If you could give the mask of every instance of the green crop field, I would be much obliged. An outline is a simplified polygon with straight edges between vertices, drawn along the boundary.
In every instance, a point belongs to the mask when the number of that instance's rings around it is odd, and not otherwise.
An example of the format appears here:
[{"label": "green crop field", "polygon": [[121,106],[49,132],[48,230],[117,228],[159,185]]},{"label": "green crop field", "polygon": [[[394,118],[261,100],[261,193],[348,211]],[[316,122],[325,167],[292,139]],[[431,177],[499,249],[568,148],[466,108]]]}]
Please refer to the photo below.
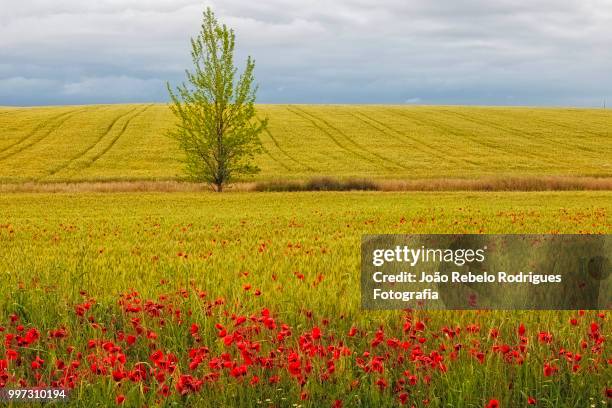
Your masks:
[{"label": "green crop field", "polygon": [[525,406],[534,400],[538,407],[607,407],[610,382],[609,312],[370,312],[359,309],[359,248],[363,233],[611,233],[612,192],[473,193],[442,193],[322,192],[316,193],[199,193],[7,194],[0,196],[0,331],[5,339],[0,345],[0,386],[51,384],[72,389],[71,406],[113,406],[115,400],[128,406],[240,406],[289,407],[352,406],[485,407],[493,399],[505,407]]},{"label": "green crop field", "polygon": [[[269,131],[262,134],[263,152],[257,159],[261,172],[254,180],[290,179],[297,180],[318,176],[402,179],[437,178],[471,178],[517,176],[612,176],[612,110],[584,109],[369,106],[260,105],[258,114],[270,119]],[[181,155],[174,141],[166,137],[166,131],[174,122],[170,112],[165,105],[102,105],[34,108],[0,108],[0,182],[13,183],[28,181],[170,180],[182,178]]]},{"label": "green crop field", "polygon": [[[204,192],[125,192],[58,194],[40,193],[54,182],[182,180],[181,153],[165,131],[175,123],[167,106],[151,104],[0,109],[0,186],[42,184],[37,194],[8,189],[0,197],[0,390],[19,387],[57,387],[71,390],[69,406],[216,406],[309,407],[334,406],[497,407],[536,405],[542,407],[604,407],[612,396],[609,311],[530,312],[478,311],[461,312],[367,311],[360,309],[360,239],[366,233],[562,233],[611,234],[612,191],[488,192],[234,192],[223,194]],[[254,181],[303,180],[320,176],[379,180],[468,179],[551,176],[603,178],[612,177],[612,114],[609,110],[451,107],[261,105],[258,112],[270,120],[269,131],[262,135],[263,152],[256,159],[262,171]]]}]

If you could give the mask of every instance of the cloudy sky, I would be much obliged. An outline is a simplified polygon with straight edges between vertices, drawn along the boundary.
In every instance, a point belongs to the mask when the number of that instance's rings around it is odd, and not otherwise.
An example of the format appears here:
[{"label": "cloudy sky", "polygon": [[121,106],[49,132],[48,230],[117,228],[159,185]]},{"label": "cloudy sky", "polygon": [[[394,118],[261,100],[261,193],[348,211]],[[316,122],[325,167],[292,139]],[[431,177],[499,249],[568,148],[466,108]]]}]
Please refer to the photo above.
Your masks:
[{"label": "cloudy sky", "polygon": [[184,69],[189,67],[189,38],[197,33],[203,8],[210,4],[221,20],[236,29],[238,63],[250,54],[256,59],[256,78],[260,86],[259,103],[360,103],[602,106],[605,99],[612,106],[612,0],[257,0],[95,0],[0,0],[0,105],[27,105],[167,101],[165,82],[175,83],[183,79]]}]

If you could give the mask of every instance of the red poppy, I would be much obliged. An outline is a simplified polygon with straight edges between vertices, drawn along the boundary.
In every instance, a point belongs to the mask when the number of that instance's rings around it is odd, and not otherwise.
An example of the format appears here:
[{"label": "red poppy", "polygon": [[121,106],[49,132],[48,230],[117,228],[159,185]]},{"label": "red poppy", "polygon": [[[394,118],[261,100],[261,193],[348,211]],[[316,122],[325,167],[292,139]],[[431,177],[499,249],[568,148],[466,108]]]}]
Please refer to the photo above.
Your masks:
[{"label": "red poppy", "polygon": [[235,367],[230,371],[230,375],[233,377],[240,377],[246,375],[247,371],[247,367],[246,365],[243,365]]},{"label": "red poppy", "polygon": [[544,376],[547,377],[552,376],[557,370],[558,372],[558,367],[555,366],[548,363],[545,363],[543,368]]},{"label": "red poppy", "polygon": [[499,330],[496,328],[492,328],[490,331],[489,336],[494,339],[496,339],[499,335]]},{"label": "red poppy", "polygon": [[486,406],[486,408],[499,408],[500,404],[498,400],[496,399],[491,399]]},{"label": "red poppy", "polygon": [[553,337],[551,333],[547,332],[541,332],[539,333],[538,334],[538,338],[541,343],[550,344],[552,341]]},{"label": "red poppy", "polygon": [[383,378],[379,378],[375,383],[379,388],[381,390],[382,390],[386,389],[388,385],[387,381]]},{"label": "red poppy", "polygon": [[31,364],[31,368],[34,370],[36,370],[40,368],[44,365],[44,360],[42,359],[38,356],[37,355],[35,359]]}]

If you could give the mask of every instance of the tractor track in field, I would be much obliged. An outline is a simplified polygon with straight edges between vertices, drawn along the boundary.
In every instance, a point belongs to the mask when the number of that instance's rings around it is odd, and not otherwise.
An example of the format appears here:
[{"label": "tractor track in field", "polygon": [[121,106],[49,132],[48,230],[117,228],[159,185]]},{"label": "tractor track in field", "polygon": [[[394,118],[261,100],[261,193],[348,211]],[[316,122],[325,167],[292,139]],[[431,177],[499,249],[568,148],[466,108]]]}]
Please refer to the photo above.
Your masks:
[{"label": "tractor track in field", "polygon": [[[375,129],[395,139],[394,134],[416,144],[416,148],[415,149],[424,154],[434,156],[445,161],[451,161],[457,164],[472,163],[456,159],[440,153],[437,149],[424,142],[406,135],[403,133],[382,122],[377,120],[362,112],[350,113],[358,119]],[[420,148],[421,145],[426,147],[427,149]],[[367,121],[370,121],[376,123],[375,125]]]},{"label": "tractor track in field", "polygon": [[44,129],[45,126],[57,119],[69,113],[75,111],[69,111],[67,112],[63,112],[59,114],[54,115],[51,117],[41,122],[34,126],[34,127],[30,132],[20,139],[5,147],[0,150],[0,155],[6,151],[19,144],[27,140],[35,135],[39,130]]},{"label": "tractor track in field", "polygon": [[[27,135],[16,142],[0,150],[0,161],[1,161],[14,156],[43,140],[63,125],[67,121],[79,112],[85,109],[78,109],[62,113],[54,116],[48,119],[36,126]],[[37,138],[33,138],[38,133],[42,130],[42,135]],[[45,127],[58,119],[60,119],[48,128]],[[12,151],[8,151],[14,147],[17,148]]]},{"label": "tractor track in field", "polygon": [[293,171],[293,169],[289,167],[283,162],[281,161],[273,155],[271,153],[262,143],[261,147],[264,152],[265,153],[275,162],[288,171]]},{"label": "tractor track in field", "polygon": [[596,132],[584,129],[579,129],[566,124],[561,123],[538,118],[530,118],[530,120],[534,120],[538,122],[543,124],[550,125],[562,128],[587,134],[592,136],[601,137],[605,137],[609,136],[609,129],[606,134]]},{"label": "tractor track in field", "polygon": [[106,129],[104,133],[92,144],[85,150],[74,156],[70,159],[64,164],[54,169],[48,174],[42,177],[43,178],[50,177],[54,175],[68,167],[80,158],[84,156],[94,148],[99,143],[107,136],[109,135],[115,125],[118,121],[136,111],[139,107],[137,106],[125,113],[121,114],[113,119]]},{"label": "tractor track in field", "polygon": [[[358,112],[358,113],[349,112],[350,115],[378,132],[391,138],[397,140],[393,135],[388,132],[383,128],[382,129],[374,125],[366,120],[367,119],[373,120],[364,115]],[[400,168],[407,170],[411,170],[410,168],[397,161],[387,158],[385,160]],[[384,157],[374,152],[369,152],[372,154],[380,158]],[[366,119],[359,116],[360,114],[366,117]]]},{"label": "tractor track in field", "polygon": [[[516,151],[501,148],[496,144],[484,142],[478,137],[472,137],[467,133],[462,133],[453,127],[432,119],[421,116],[417,118],[412,115],[405,113],[407,112],[397,111],[399,115],[410,119],[424,126],[439,130],[439,131],[444,132],[457,137],[466,139],[474,143],[485,147],[492,150],[496,151],[505,155],[509,154],[514,155]],[[476,165],[478,163],[472,163]]]},{"label": "tractor track in field", "polygon": [[10,115],[11,113],[19,111],[20,110],[8,110],[0,112],[0,117],[2,117]]},{"label": "tractor track in field", "polygon": [[[382,160],[385,165],[389,161],[382,156],[375,153],[370,152],[346,135],[346,134],[324,120],[316,116],[301,109],[294,107],[293,110],[287,106],[288,110],[313,124],[317,128],[329,137],[338,146],[344,150],[354,155],[375,165],[379,164],[377,161],[369,157],[365,153],[370,154],[381,160]],[[320,121],[326,126],[336,132],[350,143],[362,151],[362,152],[351,149],[344,145],[325,128],[317,123],[316,121]],[[395,170],[386,165],[384,167],[390,170]]]},{"label": "tractor track in field", "polygon": [[[504,133],[524,139],[531,140],[527,135],[527,133],[511,128],[506,128],[502,126],[483,119],[476,119],[467,115],[452,111],[448,110],[440,110],[442,112],[453,115],[463,120],[468,122],[479,126],[483,126],[498,130]],[[552,163],[556,164],[558,160],[551,159],[546,155],[523,151],[522,153],[535,159],[543,161],[548,163]],[[544,138],[540,138],[540,139],[548,140]]]},{"label": "tractor track in field", "polygon": [[[585,134],[602,138],[610,136],[609,131],[605,134],[583,129],[576,128],[569,125],[553,121],[537,118],[530,117],[529,120],[549,126],[554,126],[576,132],[580,132]],[[578,148],[596,154],[601,153],[597,150],[591,149],[587,149],[579,145],[569,145],[565,144],[569,147],[574,148]],[[557,141],[553,141],[554,143],[558,143]]]},{"label": "tractor track in field", "polygon": [[272,134],[268,129],[265,129],[265,132],[270,138],[279,151],[280,151],[289,159],[298,165],[305,168],[310,171],[315,171],[315,169],[314,169],[308,165],[301,162],[291,155],[284,149],[281,147],[279,142],[278,141]]},{"label": "tractor track in field", "polygon": [[92,165],[109,151],[116,143],[123,134],[124,134],[132,120],[141,115],[155,104],[149,104],[143,109],[139,112],[132,116],[126,121],[118,134],[112,139],[111,143],[98,154],[93,157],[92,160],[83,168],[87,168]]},{"label": "tractor track in field", "polygon": [[[557,140],[553,140],[547,137],[529,132],[522,131],[516,128],[503,126],[485,119],[477,118],[479,119],[458,112],[447,110],[441,110],[446,113],[451,114],[471,123],[481,126],[483,126],[498,130],[508,134],[529,140],[540,140],[548,142],[552,144],[561,144],[570,148],[575,148],[592,153],[599,153],[591,149],[585,148],[578,145],[569,145],[566,143],[561,143]],[[525,153],[551,163],[556,163],[556,161],[550,159],[545,155],[540,155],[533,153]],[[556,123],[550,122],[548,123],[536,118],[536,121],[550,125]],[[571,130],[577,130],[568,126],[566,127]]]},{"label": "tractor track in field", "polygon": [[[423,145],[430,149],[432,154],[441,159],[445,161],[449,161],[459,165],[468,165],[477,168],[481,166],[477,163],[472,161],[464,158],[456,158],[451,154],[444,154],[439,151],[439,149],[434,146],[424,142],[417,139],[412,138],[397,130],[388,125],[378,122],[379,123],[394,132],[405,137],[410,140]],[[397,114],[406,118],[419,125],[427,127],[431,127],[432,126],[423,121],[419,119],[412,116],[407,115],[403,115],[401,111],[398,112],[389,110],[389,114]]]},{"label": "tractor track in field", "polygon": [[315,119],[311,118],[309,114],[304,112],[302,110],[294,109],[287,107],[288,110],[298,116],[314,125],[318,129],[326,135],[339,147],[347,152],[352,154],[358,157],[371,163],[376,164],[376,162],[370,158],[364,155],[359,152],[355,152],[354,150],[350,149],[344,145],[326,129],[318,124]]}]

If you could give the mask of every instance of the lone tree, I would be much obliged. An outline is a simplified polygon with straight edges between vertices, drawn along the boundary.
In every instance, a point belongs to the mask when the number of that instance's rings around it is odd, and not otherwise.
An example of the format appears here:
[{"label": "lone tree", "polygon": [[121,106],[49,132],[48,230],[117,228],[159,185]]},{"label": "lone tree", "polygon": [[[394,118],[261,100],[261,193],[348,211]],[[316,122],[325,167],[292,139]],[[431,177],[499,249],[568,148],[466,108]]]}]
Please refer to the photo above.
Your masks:
[{"label": "lone tree", "polygon": [[207,8],[203,16],[203,21],[199,35],[191,40],[194,71],[186,70],[187,84],[183,83],[173,91],[168,83],[168,90],[172,101],[171,110],[178,119],[178,124],[169,134],[176,139],[186,154],[186,171],[193,181],[207,182],[220,193],[225,185],[237,176],[257,173],[259,169],[252,161],[255,153],[259,153],[261,149],[259,134],[267,127],[267,119],[259,120],[256,116],[254,105],[257,87],[253,85],[254,78],[253,73],[255,64],[251,56],[247,58],[245,69],[238,78],[234,61],[235,35],[233,30],[219,23],[211,9]]}]

